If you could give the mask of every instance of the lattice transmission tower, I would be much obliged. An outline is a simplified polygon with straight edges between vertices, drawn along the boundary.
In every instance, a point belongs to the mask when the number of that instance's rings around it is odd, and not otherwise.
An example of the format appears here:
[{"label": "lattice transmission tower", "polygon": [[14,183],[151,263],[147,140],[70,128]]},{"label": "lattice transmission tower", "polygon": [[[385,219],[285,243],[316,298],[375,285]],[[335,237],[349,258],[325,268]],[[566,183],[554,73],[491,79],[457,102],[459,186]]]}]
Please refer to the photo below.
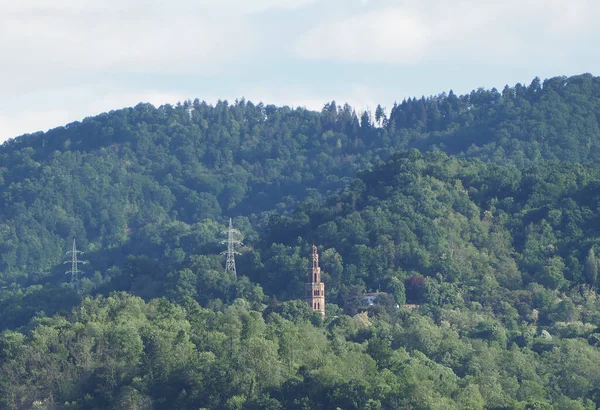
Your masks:
[{"label": "lattice transmission tower", "polygon": [[78,260],[78,254],[82,254],[83,252],[77,250],[76,245],[76,241],[74,238],[73,242],[73,246],[71,251],[66,252],[67,255],[71,254],[71,261],[65,261],[64,264],[71,263],[71,269],[65,272],[65,274],[71,274],[71,284],[78,293],[80,292],[79,281],[79,277],[83,272],[79,270],[79,264],[83,265],[88,262]]},{"label": "lattice transmission tower", "polygon": [[233,273],[234,277],[238,277],[237,276],[235,261],[235,255],[240,253],[235,250],[236,246],[242,245],[242,242],[238,239],[241,237],[241,233],[237,230],[233,228],[232,220],[230,217],[229,227],[227,231],[227,241],[221,243],[227,243],[227,251],[221,253],[226,255],[226,260],[225,271]]}]

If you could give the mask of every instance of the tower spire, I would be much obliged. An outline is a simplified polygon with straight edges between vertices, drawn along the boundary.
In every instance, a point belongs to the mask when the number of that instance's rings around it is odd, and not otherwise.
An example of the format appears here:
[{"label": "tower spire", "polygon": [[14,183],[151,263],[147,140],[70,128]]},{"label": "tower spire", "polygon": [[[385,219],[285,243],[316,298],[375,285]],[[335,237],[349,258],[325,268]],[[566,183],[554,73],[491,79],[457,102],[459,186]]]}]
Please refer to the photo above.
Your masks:
[{"label": "tower spire", "polygon": [[82,251],[78,251],[76,247],[76,241],[74,237],[73,241],[72,250],[65,253],[67,254],[71,254],[71,261],[65,261],[64,264],[71,263],[71,270],[64,272],[67,274],[71,273],[71,285],[75,288],[78,293],[80,292],[79,283],[79,275],[84,272],[78,270],[78,265],[87,263],[78,259],[78,255],[83,253]]},{"label": "tower spire", "polygon": [[325,316],[325,286],[323,282],[321,282],[321,270],[319,266],[319,257],[317,248],[314,244],[312,247],[312,267],[309,273],[308,281],[305,285],[305,299],[309,304],[314,312],[318,312]]},{"label": "tower spire", "polygon": [[230,217],[229,223],[229,227],[227,231],[227,251],[223,252],[226,256],[226,260],[225,271],[228,272],[233,273],[234,277],[237,277],[236,265],[235,264],[235,255],[240,253],[235,250],[235,247],[243,243],[236,238],[240,236],[240,232],[234,229],[232,224],[232,220]]}]

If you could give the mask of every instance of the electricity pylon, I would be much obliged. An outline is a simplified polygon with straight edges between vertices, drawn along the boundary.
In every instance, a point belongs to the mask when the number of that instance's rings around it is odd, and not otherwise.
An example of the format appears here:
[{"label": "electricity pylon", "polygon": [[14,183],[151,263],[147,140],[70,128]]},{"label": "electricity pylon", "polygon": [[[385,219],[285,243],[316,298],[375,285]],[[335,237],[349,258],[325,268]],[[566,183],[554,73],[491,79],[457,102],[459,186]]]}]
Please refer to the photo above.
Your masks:
[{"label": "electricity pylon", "polygon": [[235,261],[235,255],[240,253],[235,250],[236,246],[242,245],[241,241],[235,238],[241,237],[241,233],[233,228],[232,224],[232,220],[230,217],[229,226],[227,233],[227,251],[222,252],[222,254],[226,254],[226,262],[225,271],[233,273],[234,277],[238,277],[237,276]]},{"label": "electricity pylon", "polygon": [[72,251],[66,252],[67,256],[69,253],[72,256],[71,261],[65,261],[64,264],[71,263],[71,270],[66,271],[65,274],[71,274],[71,285],[75,288],[78,293],[80,292],[79,283],[79,275],[84,272],[78,270],[79,264],[83,264],[88,263],[84,261],[78,260],[78,254],[82,254],[84,252],[76,250],[76,242],[74,238],[73,243]]}]

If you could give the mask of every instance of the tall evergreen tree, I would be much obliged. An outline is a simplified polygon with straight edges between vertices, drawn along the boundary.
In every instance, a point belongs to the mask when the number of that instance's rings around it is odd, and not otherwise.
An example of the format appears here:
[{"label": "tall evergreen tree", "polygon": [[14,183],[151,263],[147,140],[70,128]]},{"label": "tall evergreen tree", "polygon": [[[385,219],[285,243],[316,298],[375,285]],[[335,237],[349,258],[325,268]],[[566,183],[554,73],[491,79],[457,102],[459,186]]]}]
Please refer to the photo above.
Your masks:
[{"label": "tall evergreen tree", "polygon": [[586,278],[588,282],[591,286],[596,286],[598,277],[598,260],[596,259],[594,249],[590,248],[587,255],[585,262],[585,272]]}]

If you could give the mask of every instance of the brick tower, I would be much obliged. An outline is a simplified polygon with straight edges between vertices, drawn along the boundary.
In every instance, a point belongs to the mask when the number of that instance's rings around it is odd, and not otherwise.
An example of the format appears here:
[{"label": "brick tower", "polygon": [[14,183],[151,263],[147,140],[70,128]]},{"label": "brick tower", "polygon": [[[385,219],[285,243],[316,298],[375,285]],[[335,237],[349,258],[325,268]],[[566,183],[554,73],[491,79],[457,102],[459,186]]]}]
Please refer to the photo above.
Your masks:
[{"label": "brick tower", "polygon": [[305,285],[305,299],[314,312],[318,312],[325,316],[325,300],[324,283],[321,282],[321,271],[318,265],[318,256],[317,247],[313,245],[312,250],[312,268],[309,272],[309,276],[308,281]]}]

